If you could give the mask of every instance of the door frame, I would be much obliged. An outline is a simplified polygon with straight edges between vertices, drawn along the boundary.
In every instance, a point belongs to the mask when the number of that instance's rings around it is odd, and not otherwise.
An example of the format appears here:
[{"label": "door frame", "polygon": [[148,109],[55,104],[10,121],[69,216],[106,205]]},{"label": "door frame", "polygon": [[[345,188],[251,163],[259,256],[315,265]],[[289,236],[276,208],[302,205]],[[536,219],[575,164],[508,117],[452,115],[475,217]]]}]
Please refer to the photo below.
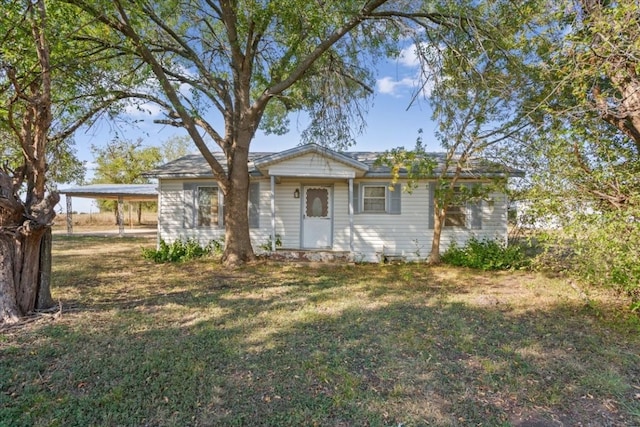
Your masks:
[{"label": "door frame", "polygon": [[[334,188],[333,184],[320,184],[301,184],[300,210],[300,248],[312,250],[317,249],[332,249],[334,241]],[[330,225],[329,226],[329,242],[328,246],[318,247],[309,247],[305,246],[305,236],[304,229],[305,231],[306,204],[307,188],[326,188],[328,191],[328,213]]]}]

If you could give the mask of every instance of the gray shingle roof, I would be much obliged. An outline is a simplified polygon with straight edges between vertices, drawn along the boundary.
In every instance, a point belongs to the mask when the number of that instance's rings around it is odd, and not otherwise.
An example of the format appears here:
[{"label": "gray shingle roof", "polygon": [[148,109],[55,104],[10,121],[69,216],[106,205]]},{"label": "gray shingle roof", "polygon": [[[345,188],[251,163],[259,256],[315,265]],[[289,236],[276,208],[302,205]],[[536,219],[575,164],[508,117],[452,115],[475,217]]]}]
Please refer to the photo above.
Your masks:
[{"label": "gray shingle roof", "polygon": [[[258,168],[267,165],[305,154],[311,151],[325,154],[336,160],[340,161],[358,169],[366,171],[364,177],[391,177],[391,171],[389,167],[373,165],[376,160],[384,152],[374,152],[354,151],[338,152],[310,144],[279,152],[254,152],[249,154],[249,171],[252,176],[263,176]],[[212,170],[204,158],[198,154],[191,154],[168,163],[145,173],[146,176],[161,178],[184,178],[213,177]],[[475,159],[469,162],[470,167],[464,170],[462,176],[468,178],[504,176],[523,176],[522,171],[502,166],[496,163],[481,159]],[[434,170],[434,177],[439,176],[444,166],[445,153],[427,153],[427,155],[436,160],[439,166]],[[213,154],[226,171],[226,159],[223,153],[218,152]],[[407,169],[400,169],[400,176],[407,176]],[[448,175],[453,175],[454,170],[451,166]]]},{"label": "gray shingle roof", "polygon": [[[200,177],[212,177],[213,173],[209,165],[202,155],[198,154],[190,154],[174,160],[145,173],[145,176],[162,178],[181,177],[197,178]],[[256,152],[254,153],[249,153],[250,173],[252,175],[261,176],[261,173],[256,170],[252,165],[254,160],[275,154],[271,152]],[[227,170],[226,156],[220,152],[214,152],[214,156],[224,169]]]},{"label": "gray shingle roof", "polygon": [[355,169],[366,171],[369,169],[368,165],[361,162],[358,159],[348,155],[347,153],[339,152],[314,144],[306,144],[308,145],[299,146],[291,149],[257,158],[253,161],[256,168],[261,169],[265,166],[283,161],[303,155],[311,153],[320,155],[333,160],[347,165]]}]

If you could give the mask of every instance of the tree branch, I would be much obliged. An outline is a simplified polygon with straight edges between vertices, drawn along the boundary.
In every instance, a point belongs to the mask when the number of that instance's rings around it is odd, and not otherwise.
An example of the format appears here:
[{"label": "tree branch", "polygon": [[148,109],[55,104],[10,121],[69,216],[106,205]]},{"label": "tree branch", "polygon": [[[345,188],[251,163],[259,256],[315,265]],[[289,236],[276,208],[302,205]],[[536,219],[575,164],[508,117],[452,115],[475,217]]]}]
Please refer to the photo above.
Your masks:
[{"label": "tree branch", "polygon": [[292,86],[319,57],[327,51],[339,40],[346,34],[366,19],[374,10],[387,2],[389,0],[373,0],[366,3],[360,12],[345,23],[326,38],[308,55],[301,60],[296,68],[290,73],[288,77],[265,90],[261,96],[254,102],[253,110],[262,110],[270,98],[280,94],[285,90]]}]

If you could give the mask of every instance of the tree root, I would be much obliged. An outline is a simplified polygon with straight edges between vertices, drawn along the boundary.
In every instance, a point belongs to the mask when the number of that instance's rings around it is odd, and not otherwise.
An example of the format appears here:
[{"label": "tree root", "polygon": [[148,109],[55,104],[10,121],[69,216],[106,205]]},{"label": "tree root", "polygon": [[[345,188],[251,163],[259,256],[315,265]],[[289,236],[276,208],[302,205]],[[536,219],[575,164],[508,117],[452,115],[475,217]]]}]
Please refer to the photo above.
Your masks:
[{"label": "tree root", "polygon": [[0,323],[0,332],[4,332],[17,329],[20,329],[27,325],[41,321],[46,320],[56,321],[62,317],[63,309],[61,301],[59,299],[58,305],[47,309],[38,310],[30,313],[16,322],[10,323]]}]

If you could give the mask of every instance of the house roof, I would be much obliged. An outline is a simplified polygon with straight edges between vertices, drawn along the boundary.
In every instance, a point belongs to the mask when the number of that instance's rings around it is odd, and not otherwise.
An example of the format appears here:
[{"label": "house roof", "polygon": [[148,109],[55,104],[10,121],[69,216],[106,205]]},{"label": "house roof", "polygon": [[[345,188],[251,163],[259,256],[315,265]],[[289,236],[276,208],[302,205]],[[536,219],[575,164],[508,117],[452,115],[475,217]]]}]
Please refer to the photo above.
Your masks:
[{"label": "house roof", "polygon": [[157,184],[94,184],[64,189],[62,189],[57,192],[70,196],[103,199],[116,199],[121,198],[130,201],[156,201],[158,196]]},{"label": "house roof", "polygon": [[[313,144],[307,144],[280,152],[257,152],[249,153],[249,175],[258,177],[266,174],[266,167],[280,162],[311,153],[318,154],[364,172],[364,177],[379,178],[391,178],[391,169],[384,165],[375,165],[376,160],[385,153],[381,152],[347,151],[340,152]],[[191,154],[168,163],[145,173],[146,176],[161,178],[202,178],[213,177],[212,169],[201,154]],[[469,163],[469,167],[462,171],[461,178],[469,178],[509,176],[525,176],[522,171],[500,165],[485,159],[472,159]],[[437,165],[434,170],[433,177],[440,176],[446,159],[446,153],[427,153],[426,155],[435,160]],[[224,154],[217,151],[214,155],[226,171],[226,158]],[[455,167],[450,166],[447,175],[452,177],[455,173]],[[408,171],[402,167],[399,172],[401,177],[406,177]]]},{"label": "house roof", "polygon": [[[198,154],[190,154],[160,166],[145,173],[143,175],[151,177],[164,178],[180,177],[191,178],[199,178],[212,177],[213,173],[209,165],[202,155]],[[249,171],[251,175],[258,176],[263,175],[252,166],[255,159],[276,154],[272,152],[254,152],[249,154]],[[227,170],[227,165],[226,156],[221,152],[214,152],[213,155],[225,170]]]},{"label": "house roof", "polygon": [[369,171],[369,166],[361,161],[356,157],[352,157],[345,153],[338,152],[325,147],[322,147],[316,144],[308,144],[257,158],[253,161],[254,165],[257,169],[261,169],[266,166],[307,154],[318,154],[324,157],[347,165],[360,170],[365,171]]}]

